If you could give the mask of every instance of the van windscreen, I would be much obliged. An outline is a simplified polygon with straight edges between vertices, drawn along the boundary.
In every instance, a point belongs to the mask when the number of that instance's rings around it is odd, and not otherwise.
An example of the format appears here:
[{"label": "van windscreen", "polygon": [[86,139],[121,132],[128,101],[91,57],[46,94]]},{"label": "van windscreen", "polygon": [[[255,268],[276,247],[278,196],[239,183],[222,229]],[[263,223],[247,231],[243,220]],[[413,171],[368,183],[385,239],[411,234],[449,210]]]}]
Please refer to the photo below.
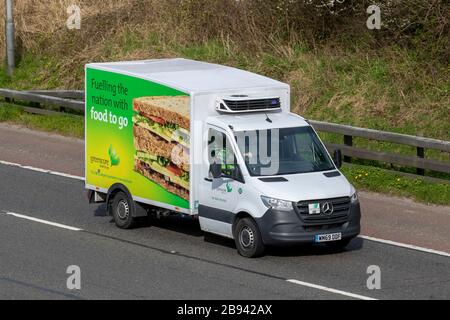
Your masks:
[{"label": "van windscreen", "polygon": [[267,176],[297,174],[333,170],[335,167],[331,159],[314,131],[311,127],[296,127],[292,128],[288,128],[235,132],[235,136],[237,143],[249,172],[253,176]]}]

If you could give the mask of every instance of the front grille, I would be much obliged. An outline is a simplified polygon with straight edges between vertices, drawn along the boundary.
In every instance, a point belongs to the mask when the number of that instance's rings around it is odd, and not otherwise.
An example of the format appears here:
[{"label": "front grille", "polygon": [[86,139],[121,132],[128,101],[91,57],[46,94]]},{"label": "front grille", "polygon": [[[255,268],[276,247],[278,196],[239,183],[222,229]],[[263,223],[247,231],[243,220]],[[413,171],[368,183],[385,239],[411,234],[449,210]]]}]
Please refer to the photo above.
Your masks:
[{"label": "front grille", "polygon": [[[326,199],[306,201],[302,201],[297,203],[295,207],[297,213],[302,220],[306,225],[319,225],[343,223],[347,221],[350,209],[351,201],[349,197],[342,197],[340,198]],[[309,214],[309,205],[319,203],[321,210],[320,214]],[[327,215],[322,212],[322,208],[325,203],[329,203],[333,205],[334,210],[331,215]]]},{"label": "front grille", "polygon": [[344,223],[337,223],[333,224],[329,224],[317,225],[305,226],[304,228],[306,232],[319,232],[331,230],[343,227]]},{"label": "front grille", "polygon": [[281,103],[280,98],[274,98],[272,99],[266,99],[244,100],[224,100],[224,102],[231,111],[238,112],[251,111],[266,110],[281,109]]}]

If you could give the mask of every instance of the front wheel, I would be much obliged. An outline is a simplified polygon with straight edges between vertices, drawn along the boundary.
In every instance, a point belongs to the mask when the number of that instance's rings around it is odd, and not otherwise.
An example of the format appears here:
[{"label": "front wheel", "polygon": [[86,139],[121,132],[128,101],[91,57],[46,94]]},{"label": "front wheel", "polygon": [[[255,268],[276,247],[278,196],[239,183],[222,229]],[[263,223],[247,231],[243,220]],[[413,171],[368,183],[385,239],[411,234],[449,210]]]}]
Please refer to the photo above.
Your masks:
[{"label": "front wheel", "polygon": [[130,198],[123,192],[119,192],[113,197],[111,208],[110,206],[111,213],[114,219],[116,226],[122,229],[129,229],[133,227],[135,222],[133,215],[132,209],[134,204]]},{"label": "front wheel", "polygon": [[234,234],[235,241],[239,254],[245,257],[252,258],[260,256],[264,253],[265,249],[259,229],[255,222],[250,218],[243,218],[238,221],[235,228],[235,236]]}]

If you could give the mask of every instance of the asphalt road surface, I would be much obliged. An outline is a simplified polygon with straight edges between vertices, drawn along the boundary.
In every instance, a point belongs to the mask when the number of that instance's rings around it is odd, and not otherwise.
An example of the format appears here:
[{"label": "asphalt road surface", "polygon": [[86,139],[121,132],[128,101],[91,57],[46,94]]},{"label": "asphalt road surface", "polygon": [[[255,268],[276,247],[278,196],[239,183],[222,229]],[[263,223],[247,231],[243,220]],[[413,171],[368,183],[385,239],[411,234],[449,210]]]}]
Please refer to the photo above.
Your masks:
[{"label": "asphalt road surface", "polygon": [[[358,238],[344,252],[333,252],[321,246],[301,247],[286,249],[271,249],[266,256],[258,259],[248,259],[238,256],[233,241],[202,233],[196,221],[179,217],[159,221],[143,219],[136,230],[118,230],[101,205],[88,205],[83,181],[69,177],[59,176],[0,163],[0,299],[257,299],[450,299],[450,257],[446,256]],[[410,207],[412,219],[416,217],[414,210],[428,216],[426,221],[435,220],[432,214],[436,209],[443,224],[448,223],[447,207],[422,207],[406,200],[397,209]],[[81,273],[81,290],[68,290],[67,285],[67,268],[73,265],[79,266]],[[381,290],[369,290],[366,285],[368,277],[367,270],[369,266],[379,266],[381,273]],[[376,216],[380,219],[390,202],[400,200],[367,193],[366,198],[385,209]],[[436,228],[437,235],[429,235],[434,246],[441,238],[445,248],[450,243],[448,233]],[[0,160],[11,161],[10,152],[0,140]],[[40,150],[45,154],[45,145],[50,138],[42,136]],[[29,156],[15,161],[27,165]],[[78,163],[74,160],[73,171],[67,173],[76,174]],[[391,222],[391,232],[400,227]],[[421,229],[415,225],[407,230]],[[432,224],[425,226],[434,230]],[[69,146],[69,141],[61,140]]]}]

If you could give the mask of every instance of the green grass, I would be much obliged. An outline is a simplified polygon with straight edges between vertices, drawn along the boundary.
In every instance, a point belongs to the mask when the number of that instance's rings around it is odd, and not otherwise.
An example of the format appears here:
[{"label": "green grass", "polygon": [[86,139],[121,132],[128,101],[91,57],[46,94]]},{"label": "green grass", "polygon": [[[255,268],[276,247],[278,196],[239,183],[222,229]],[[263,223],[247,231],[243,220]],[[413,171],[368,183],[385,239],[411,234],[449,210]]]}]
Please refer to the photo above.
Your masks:
[{"label": "green grass", "polygon": [[12,78],[9,77],[6,72],[6,68],[0,68],[0,87],[7,88],[11,88],[20,90],[33,89],[44,89],[59,88],[59,83],[58,78],[61,72],[57,57],[40,56],[38,59],[35,55],[29,54],[23,57],[19,62]]},{"label": "green grass", "polygon": [[0,122],[5,122],[20,125],[32,129],[55,133],[66,136],[80,138],[84,138],[84,122],[83,117],[74,115],[36,115],[25,112],[22,107],[6,103],[0,103]]},{"label": "green grass", "polygon": [[[84,63],[98,60],[117,61],[123,59],[158,58],[179,56],[234,66],[272,77],[291,84],[293,110],[307,118],[413,135],[420,135],[437,139],[448,140],[450,129],[449,113],[450,79],[448,71],[449,65],[430,64],[417,58],[417,53],[392,46],[377,51],[361,52],[354,48],[313,50],[305,48],[298,44],[289,48],[290,50],[277,52],[276,48],[268,48],[260,52],[248,52],[241,50],[233,44],[213,39],[202,43],[190,43],[174,42],[161,35],[150,32],[146,34],[130,30],[117,35],[115,40],[103,43],[98,57],[94,57],[88,61],[75,60],[73,65],[67,61],[68,57],[60,57],[46,53],[26,54],[20,62],[13,78],[9,78],[5,73],[4,68],[0,71],[0,87],[21,89],[72,88],[83,88],[83,71]],[[361,139],[354,145],[373,150],[391,150],[396,153],[409,154],[414,153],[413,149],[396,145],[380,144]],[[431,158],[450,160],[449,155],[444,158],[437,153],[430,153]]]},{"label": "green grass", "polygon": [[441,183],[430,181],[420,178],[414,178],[406,177],[391,171],[387,171],[379,168],[359,165],[344,165],[342,171],[353,185],[359,190],[364,190],[398,196],[407,197],[423,203],[445,205],[450,205],[450,184],[445,182]]}]

